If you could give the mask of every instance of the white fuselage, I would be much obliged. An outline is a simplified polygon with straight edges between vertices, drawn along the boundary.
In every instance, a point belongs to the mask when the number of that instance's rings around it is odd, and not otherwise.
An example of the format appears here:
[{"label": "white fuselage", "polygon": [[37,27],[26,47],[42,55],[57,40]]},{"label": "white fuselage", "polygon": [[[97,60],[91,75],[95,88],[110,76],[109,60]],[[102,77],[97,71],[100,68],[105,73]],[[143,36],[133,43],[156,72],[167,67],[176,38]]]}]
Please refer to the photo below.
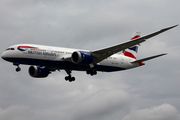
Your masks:
[{"label": "white fuselage", "polygon": [[[10,62],[17,64],[35,65],[42,66],[46,66],[53,69],[63,69],[80,70],[84,71],[89,69],[89,66],[83,65],[79,65],[72,63],[71,58],[70,60],[66,60],[66,58],[70,58],[73,52],[76,51],[82,51],[91,52],[87,50],[72,49],[68,48],[56,47],[40,45],[30,44],[17,44],[19,45],[14,45],[10,47],[2,54],[2,58]],[[124,70],[132,68],[137,67],[140,65],[136,63],[137,64],[130,63],[132,62],[136,60],[136,59],[125,56],[122,54],[115,54],[111,56],[98,63],[95,65],[95,69],[98,71],[104,71],[109,72],[113,71]]]}]

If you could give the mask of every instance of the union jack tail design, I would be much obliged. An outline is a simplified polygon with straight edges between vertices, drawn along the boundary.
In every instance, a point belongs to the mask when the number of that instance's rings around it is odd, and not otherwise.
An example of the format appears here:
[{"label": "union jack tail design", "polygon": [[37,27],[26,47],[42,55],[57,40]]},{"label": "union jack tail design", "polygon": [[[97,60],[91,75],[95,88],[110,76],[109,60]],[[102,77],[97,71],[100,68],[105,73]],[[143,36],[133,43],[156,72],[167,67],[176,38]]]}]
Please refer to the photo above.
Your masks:
[{"label": "union jack tail design", "polygon": [[[134,46],[129,48],[124,51],[123,52],[124,55],[132,58],[136,59],[136,57],[138,50],[138,46],[140,45],[136,45]],[[141,32],[135,32],[132,36],[131,40],[133,40],[139,38],[141,34]]]}]

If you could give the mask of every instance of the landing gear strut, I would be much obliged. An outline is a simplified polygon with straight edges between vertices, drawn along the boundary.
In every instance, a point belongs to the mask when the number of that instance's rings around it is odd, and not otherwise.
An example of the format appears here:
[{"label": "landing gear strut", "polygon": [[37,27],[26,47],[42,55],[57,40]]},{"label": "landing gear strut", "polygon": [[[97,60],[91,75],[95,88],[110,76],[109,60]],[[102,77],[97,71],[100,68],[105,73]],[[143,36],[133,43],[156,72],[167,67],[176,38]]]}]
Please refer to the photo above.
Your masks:
[{"label": "landing gear strut", "polygon": [[71,72],[71,70],[65,70],[68,75],[68,76],[65,77],[65,80],[70,82],[75,81],[75,77],[72,77]]},{"label": "landing gear strut", "polygon": [[17,66],[16,71],[17,72],[21,71],[21,68],[19,67],[19,63],[13,63],[13,65]]}]

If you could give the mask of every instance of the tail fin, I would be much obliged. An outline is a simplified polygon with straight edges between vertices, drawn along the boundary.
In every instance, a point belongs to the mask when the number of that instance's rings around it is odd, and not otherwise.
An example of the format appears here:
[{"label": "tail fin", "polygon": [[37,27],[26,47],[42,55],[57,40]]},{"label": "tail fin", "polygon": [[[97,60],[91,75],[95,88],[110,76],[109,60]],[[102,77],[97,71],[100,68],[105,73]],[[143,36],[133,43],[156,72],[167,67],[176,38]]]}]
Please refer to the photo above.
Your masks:
[{"label": "tail fin", "polygon": [[[138,46],[140,45],[136,45],[134,46],[129,48],[124,51],[123,52],[124,55],[132,58],[136,59],[137,52],[138,50]],[[141,34],[141,32],[135,32],[132,36],[131,40],[133,40],[139,38]]]}]

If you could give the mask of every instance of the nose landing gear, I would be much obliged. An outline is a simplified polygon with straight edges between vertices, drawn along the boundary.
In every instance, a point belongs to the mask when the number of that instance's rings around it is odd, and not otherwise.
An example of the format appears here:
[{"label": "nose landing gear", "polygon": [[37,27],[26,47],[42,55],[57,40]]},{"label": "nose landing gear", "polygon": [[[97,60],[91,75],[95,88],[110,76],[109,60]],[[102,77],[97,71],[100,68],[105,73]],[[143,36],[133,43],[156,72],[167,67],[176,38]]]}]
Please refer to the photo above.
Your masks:
[{"label": "nose landing gear", "polygon": [[21,68],[18,66],[21,64],[17,63],[13,63],[13,65],[17,66],[16,71],[17,72],[21,71]]}]

